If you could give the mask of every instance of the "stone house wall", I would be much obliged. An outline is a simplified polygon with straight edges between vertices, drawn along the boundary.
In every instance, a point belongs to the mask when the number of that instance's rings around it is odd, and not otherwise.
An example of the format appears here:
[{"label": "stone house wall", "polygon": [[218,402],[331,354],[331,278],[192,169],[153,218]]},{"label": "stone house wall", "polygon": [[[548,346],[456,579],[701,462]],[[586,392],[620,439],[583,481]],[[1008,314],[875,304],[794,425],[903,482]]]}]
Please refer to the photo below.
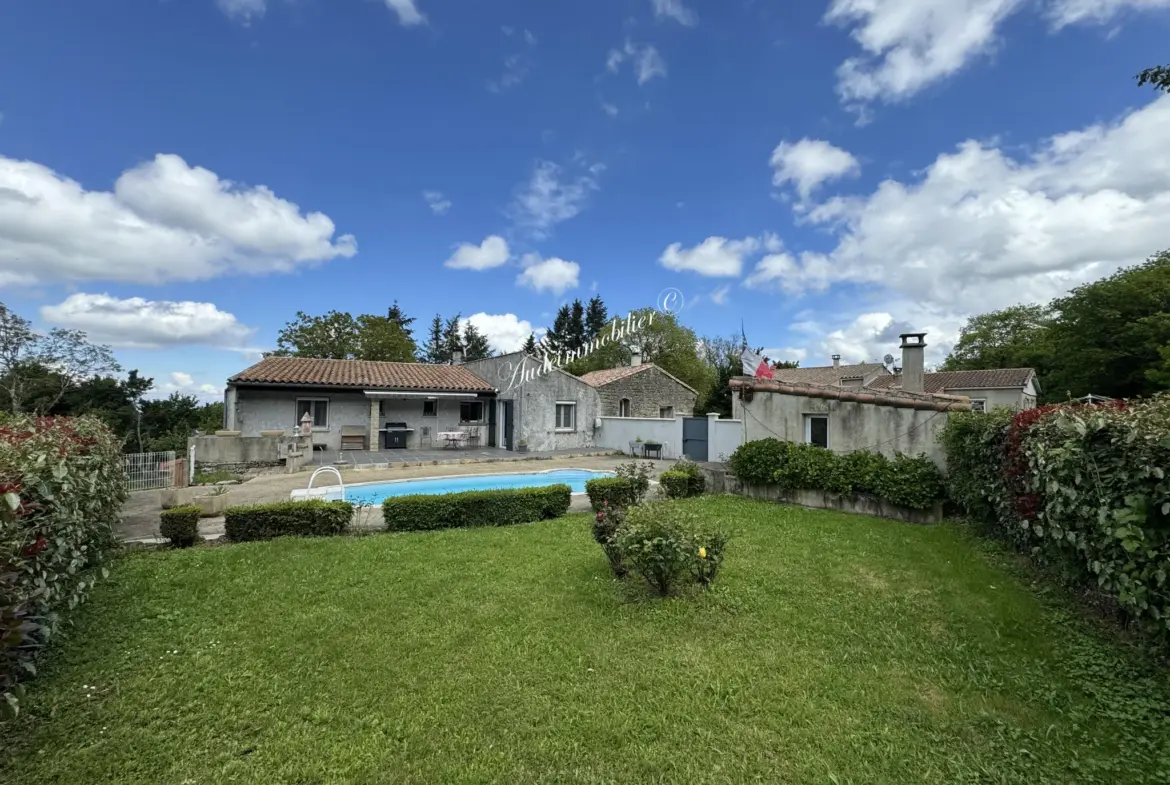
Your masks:
[{"label": "stone house wall", "polygon": [[598,388],[601,401],[601,416],[620,416],[620,402],[624,397],[630,400],[629,417],[660,418],[662,407],[672,407],[674,417],[694,415],[697,394],[656,367],[652,366],[647,369]]}]

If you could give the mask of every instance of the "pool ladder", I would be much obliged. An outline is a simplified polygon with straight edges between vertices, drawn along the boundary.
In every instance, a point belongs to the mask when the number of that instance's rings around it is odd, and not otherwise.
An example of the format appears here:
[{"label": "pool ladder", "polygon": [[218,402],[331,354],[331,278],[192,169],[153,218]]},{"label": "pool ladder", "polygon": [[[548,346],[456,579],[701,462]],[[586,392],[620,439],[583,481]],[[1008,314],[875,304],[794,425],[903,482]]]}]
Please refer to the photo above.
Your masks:
[{"label": "pool ladder", "polygon": [[345,501],[345,487],[339,470],[333,466],[324,466],[314,471],[310,478],[306,492],[306,499],[311,498],[310,492],[317,475],[323,472],[331,472],[336,475],[338,484],[341,489],[341,501]]}]

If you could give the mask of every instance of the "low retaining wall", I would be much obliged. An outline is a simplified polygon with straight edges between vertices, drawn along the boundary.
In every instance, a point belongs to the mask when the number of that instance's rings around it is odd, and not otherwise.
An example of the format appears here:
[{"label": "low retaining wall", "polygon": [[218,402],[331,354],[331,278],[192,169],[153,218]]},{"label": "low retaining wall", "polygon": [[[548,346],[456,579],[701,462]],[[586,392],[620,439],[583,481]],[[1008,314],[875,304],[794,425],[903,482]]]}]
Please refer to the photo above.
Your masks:
[{"label": "low retaining wall", "polygon": [[943,518],[943,504],[937,501],[932,508],[922,510],[891,504],[879,499],[866,496],[845,496],[817,490],[801,490],[786,492],[776,486],[768,485],[761,486],[741,483],[738,478],[729,473],[725,464],[700,463],[706,482],[706,490],[711,493],[728,493],[771,502],[792,504],[817,509],[827,509],[886,518],[921,524],[932,524],[941,522]]}]

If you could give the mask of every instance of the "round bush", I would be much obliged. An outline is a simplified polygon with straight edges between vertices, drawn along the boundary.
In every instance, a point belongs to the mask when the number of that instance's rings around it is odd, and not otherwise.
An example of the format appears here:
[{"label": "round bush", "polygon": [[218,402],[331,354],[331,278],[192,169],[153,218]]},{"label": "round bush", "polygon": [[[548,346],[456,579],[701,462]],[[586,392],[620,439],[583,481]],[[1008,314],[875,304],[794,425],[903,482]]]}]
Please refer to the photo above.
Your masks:
[{"label": "round bush", "polygon": [[202,508],[194,505],[190,505],[165,510],[160,513],[160,532],[164,538],[168,539],[174,547],[185,548],[195,544],[198,538],[198,524]]}]

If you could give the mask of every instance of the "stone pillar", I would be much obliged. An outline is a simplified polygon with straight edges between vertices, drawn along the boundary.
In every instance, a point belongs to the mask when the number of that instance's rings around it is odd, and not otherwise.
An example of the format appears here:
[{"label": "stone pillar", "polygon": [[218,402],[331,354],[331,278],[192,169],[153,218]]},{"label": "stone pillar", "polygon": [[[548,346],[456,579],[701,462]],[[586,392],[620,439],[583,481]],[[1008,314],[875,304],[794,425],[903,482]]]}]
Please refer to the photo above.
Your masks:
[{"label": "stone pillar", "polygon": [[926,333],[901,333],[902,367],[901,389],[907,392],[924,393],[924,351],[927,345],[925,341]]},{"label": "stone pillar", "polygon": [[372,451],[376,451],[380,450],[379,436],[381,399],[377,398],[371,398],[369,402],[370,404],[370,410],[368,432],[368,449]]},{"label": "stone pillar", "polygon": [[226,387],[224,394],[224,417],[223,430],[233,431],[237,430],[237,387],[230,385]]}]

